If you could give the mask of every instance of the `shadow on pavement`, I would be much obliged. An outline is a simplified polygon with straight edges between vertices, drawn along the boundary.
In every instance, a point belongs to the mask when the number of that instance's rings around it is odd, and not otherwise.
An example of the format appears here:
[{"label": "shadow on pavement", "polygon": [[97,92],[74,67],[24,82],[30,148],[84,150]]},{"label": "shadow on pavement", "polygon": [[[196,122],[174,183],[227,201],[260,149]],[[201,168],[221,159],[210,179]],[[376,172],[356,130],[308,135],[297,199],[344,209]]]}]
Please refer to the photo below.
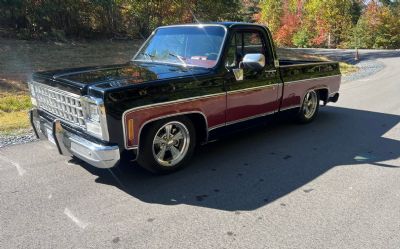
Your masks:
[{"label": "shadow on pavement", "polygon": [[396,159],[400,156],[400,141],[383,137],[387,132],[400,122],[400,116],[359,110],[334,107],[326,107],[321,109],[319,117],[310,125],[296,125],[289,122],[274,122],[267,126],[236,134],[229,138],[201,147],[193,159],[191,165],[182,171],[166,176],[153,176],[135,165],[123,171],[118,168],[112,170],[104,170],[95,168],[83,163],[79,162],[85,169],[98,176],[96,182],[115,186],[143,202],[170,205],[185,204],[229,211],[238,210],[253,210],[268,204],[284,196],[297,189],[302,188],[306,192],[311,187],[306,185],[334,167],[369,163],[368,167],[386,167],[395,169],[400,166],[393,165],[385,161]]}]

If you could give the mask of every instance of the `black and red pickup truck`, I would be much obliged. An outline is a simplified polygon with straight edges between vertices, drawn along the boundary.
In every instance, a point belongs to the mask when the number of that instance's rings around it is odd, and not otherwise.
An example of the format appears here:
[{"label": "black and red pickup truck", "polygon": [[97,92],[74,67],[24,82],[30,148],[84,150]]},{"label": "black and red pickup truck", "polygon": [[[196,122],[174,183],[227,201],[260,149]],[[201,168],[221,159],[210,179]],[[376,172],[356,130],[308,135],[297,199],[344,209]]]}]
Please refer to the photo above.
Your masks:
[{"label": "black and red pickup truck", "polygon": [[31,112],[31,122],[38,137],[46,139],[55,144],[61,154],[75,156],[96,167],[107,168],[117,166],[121,157],[130,156],[143,167],[154,172],[172,172],[187,164],[196,146],[215,139],[226,129],[235,124],[257,120],[267,116],[288,110],[293,110],[298,121],[305,123],[312,121],[318,115],[319,105],[338,101],[341,78],[338,62],[330,62],[278,60],[269,30],[265,27],[253,24],[228,22],[224,23],[177,25],[157,28],[130,61],[125,64],[60,70],[34,73],[29,84],[34,108]]}]

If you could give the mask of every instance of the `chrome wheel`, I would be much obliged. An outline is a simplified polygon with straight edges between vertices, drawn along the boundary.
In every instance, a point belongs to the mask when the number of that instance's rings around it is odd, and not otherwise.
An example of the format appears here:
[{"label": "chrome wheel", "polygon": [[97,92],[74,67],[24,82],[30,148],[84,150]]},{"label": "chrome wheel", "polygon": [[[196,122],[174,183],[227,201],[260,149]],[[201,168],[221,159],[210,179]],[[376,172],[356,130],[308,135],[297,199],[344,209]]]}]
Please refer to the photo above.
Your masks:
[{"label": "chrome wheel", "polygon": [[305,118],[308,119],[312,118],[315,113],[317,109],[318,103],[318,97],[316,92],[314,91],[309,91],[306,95],[303,102],[302,111]]},{"label": "chrome wheel", "polygon": [[187,154],[190,142],[190,135],[187,127],[182,123],[177,121],[173,121],[165,124],[157,131],[153,141],[152,147],[153,155],[156,160],[160,165],[165,166],[173,166],[177,164],[183,160]]}]

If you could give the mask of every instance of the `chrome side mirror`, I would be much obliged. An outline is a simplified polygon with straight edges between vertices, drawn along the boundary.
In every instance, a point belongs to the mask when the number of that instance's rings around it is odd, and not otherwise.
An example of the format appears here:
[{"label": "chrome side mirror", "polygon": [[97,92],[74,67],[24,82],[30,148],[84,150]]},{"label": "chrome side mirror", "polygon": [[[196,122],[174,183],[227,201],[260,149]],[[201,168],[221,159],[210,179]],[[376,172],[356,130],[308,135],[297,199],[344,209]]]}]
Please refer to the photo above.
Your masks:
[{"label": "chrome side mirror", "polygon": [[239,68],[233,69],[232,70],[237,81],[242,81],[244,78],[244,69],[250,69],[256,71],[262,70],[266,64],[265,60],[265,56],[262,54],[253,53],[255,54],[246,54],[243,59],[239,64]]},{"label": "chrome side mirror", "polygon": [[253,54],[246,54],[243,59],[242,63],[244,68],[248,68],[254,70],[260,70],[264,68],[266,61],[265,56],[262,54],[255,53]]}]

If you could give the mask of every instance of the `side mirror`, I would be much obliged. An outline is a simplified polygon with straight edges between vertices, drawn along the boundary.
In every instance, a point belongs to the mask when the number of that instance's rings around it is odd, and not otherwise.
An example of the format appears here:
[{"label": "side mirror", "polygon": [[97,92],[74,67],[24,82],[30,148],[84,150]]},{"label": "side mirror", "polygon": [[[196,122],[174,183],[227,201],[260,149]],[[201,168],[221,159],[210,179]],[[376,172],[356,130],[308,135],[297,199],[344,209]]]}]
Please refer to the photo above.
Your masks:
[{"label": "side mirror", "polygon": [[243,59],[242,64],[244,68],[248,68],[254,70],[260,70],[264,68],[266,62],[265,61],[265,56],[262,54],[255,53],[253,54],[246,54]]}]

